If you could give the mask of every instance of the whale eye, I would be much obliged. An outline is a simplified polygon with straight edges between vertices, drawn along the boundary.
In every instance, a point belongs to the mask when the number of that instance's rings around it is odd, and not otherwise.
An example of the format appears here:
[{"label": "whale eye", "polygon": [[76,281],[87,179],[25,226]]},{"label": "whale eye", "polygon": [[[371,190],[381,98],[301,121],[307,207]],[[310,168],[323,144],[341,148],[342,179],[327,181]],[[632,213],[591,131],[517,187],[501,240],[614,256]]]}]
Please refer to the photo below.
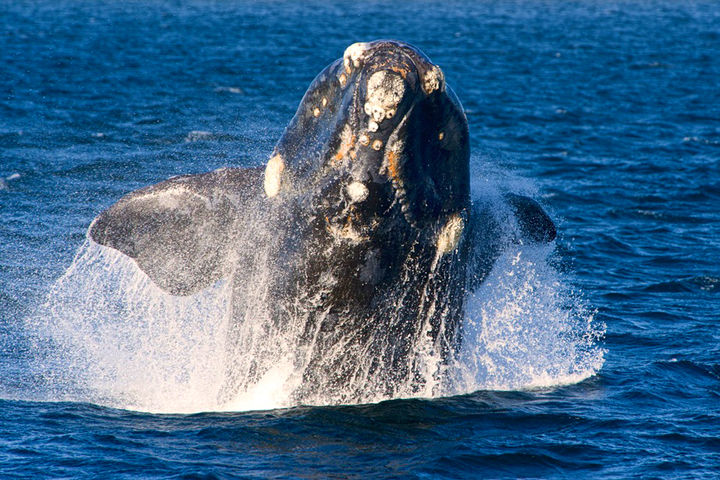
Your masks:
[{"label": "whale eye", "polygon": [[389,119],[393,118],[395,114],[395,110],[388,110],[386,113],[386,118]]}]

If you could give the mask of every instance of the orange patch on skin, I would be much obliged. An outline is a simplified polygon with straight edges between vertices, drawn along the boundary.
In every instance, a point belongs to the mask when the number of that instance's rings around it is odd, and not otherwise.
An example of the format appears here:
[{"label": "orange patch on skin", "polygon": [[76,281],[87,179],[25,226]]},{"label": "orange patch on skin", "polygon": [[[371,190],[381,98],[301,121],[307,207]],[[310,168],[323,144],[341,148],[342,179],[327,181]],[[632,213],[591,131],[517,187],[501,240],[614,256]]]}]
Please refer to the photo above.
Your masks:
[{"label": "orange patch on skin", "polygon": [[401,75],[404,80],[410,71],[401,66],[391,63],[393,60],[389,58],[385,58],[383,62],[379,63],[378,66],[395,72]]},{"label": "orange patch on skin", "polygon": [[387,154],[388,166],[388,170],[389,176],[393,179],[398,179],[400,172],[399,173],[398,155],[394,152],[390,150]]},{"label": "orange patch on skin", "polygon": [[403,79],[405,79],[408,73],[408,71],[398,66],[392,66],[391,69],[393,71],[400,74]]},{"label": "orange patch on skin", "polygon": [[[342,143],[339,149],[333,157],[332,165],[334,165],[338,162],[343,159],[346,154],[348,154],[355,144],[356,140],[356,135],[352,135],[349,142]],[[352,153],[350,153],[350,154],[352,158]]]}]

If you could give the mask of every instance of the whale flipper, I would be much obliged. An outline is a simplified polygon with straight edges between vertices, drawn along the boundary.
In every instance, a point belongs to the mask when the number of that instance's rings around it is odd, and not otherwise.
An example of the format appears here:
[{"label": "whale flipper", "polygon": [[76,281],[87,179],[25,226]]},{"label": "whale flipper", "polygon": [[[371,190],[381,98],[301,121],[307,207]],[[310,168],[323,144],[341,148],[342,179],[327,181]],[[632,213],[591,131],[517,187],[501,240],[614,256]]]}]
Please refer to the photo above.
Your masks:
[{"label": "whale flipper", "polygon": [[113,248],[134,259],[140,268],[159,286],[173,295],[190,295],[210,285],[228,274],[232,265],[227,261],[236,226],[252,200],[261,197],[263,170],[255,168],[243,169],[219,169],[205,174],[180,176],[130,193],[99,215],[89,227],[89,236],[99,244]]},{"label": "whale flipper", "polygon": [[502,233],[503,229],[489,205],[481,203],[474,203],[470,209],[467,236],[471,240],[468,249],[467,285],[470,290],[474,290],[484,281],[508,242],[512,243],[531,244],[551,243],[556,237],[556,228],[552,220],[539,203],[529,197],[511,193],[506,193],[502,197],[509,207],[517,223],[518,231],[509,238]]},{"label": "whale flipper", "polygon": [[550,217],[538,203],[530,197],[510,193],[506,193],[505,198],[513,210],[519,226],[523,241],[531,243],[548,243],[553,241],[556,236],[556,229],[554,224]]}]

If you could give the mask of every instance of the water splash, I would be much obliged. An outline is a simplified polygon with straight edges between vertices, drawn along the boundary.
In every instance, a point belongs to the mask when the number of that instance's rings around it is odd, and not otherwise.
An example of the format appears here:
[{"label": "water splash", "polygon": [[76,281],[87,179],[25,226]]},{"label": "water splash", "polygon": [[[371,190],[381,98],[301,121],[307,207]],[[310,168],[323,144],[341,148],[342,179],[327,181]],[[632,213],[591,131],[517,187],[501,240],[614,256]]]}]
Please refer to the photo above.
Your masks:
[{"label": "water splash", "polygon": [[[121,408],[157,412],[238,411],[294,406],[317,340],[304,334],[309,315],[323,315],[312,310],[313,298],[297,298],[297,308],[283,313],[282,321],[277,321],[271,281],[283,272],[272,252],[279,247],[271,238],[276,231],[256,222],[237,242],[251,254],[235,274],[244,280],[220,282],[200,293],[189,297],[170,296],[155,285],[128,257],[87,240],[69,269],[53,286],[46,301],[28,327],[36,341],[38,390],[42,390],[47,399],[91,402]],[[423,377],[421,384],[396,385],[391,397],[433,397],[466,393],[482,389],[506,390],[545,387],[577,382],[591,376],[603,365],[603,351],[596,343],[603,332],[551,263],[554,245],[534,246],[508,244],[484,282],[467,297],[462,348],[454,361],[447,365],[428,339],[429,324],[418,327],[412,369]],[[374,402],[390,398],[370,372],[370,361],[358,361],[347,388],[365,390],[362,396],[351,401]],[[332,404],[349,397],[342,392],[317,391],[302,400],[314,404]],[[339,342],[324,352],[328,357],[351,358]],[[496,215],[511,229],[515,227],[497,201]],[[399,289],[396,302],[398,311],[409,292]],[[485,187],[483,193],[498,198],[496,187]],[[389,348],[393,340],[388,338],[381,344]]]},{"label": "water splash", "polygon": [[456,393],[470,392],[482,389],[497,390],[513,390],[548,387],[579,382],[595,374],[604,363],[604,351],[597,343],[604,333],[603,326],[593,322],[593,315],[569,289],[551,263],[554,248],[550,245],[536,246],[516,246],[509,246],[497,261],[490,275],[478,289],[470,294],[467,300],[463,347],[456,368],[457,380],[454,386]]},{"label": "water splash", "polygon": [[32,318],[28,327],[35,341],[37,354],[36,374],[52,400],[84,401],[122,408],[160,412],[167,411],[185,412],[217,409],[217,402],[209,392],[217,392],[224,380],[224,352],[228,322],[228,284],[220,283],[193,297],[177,297],[166,294],[135,266],[134,262],[117,251],[86,241],[69,269],[53,286],[46,302]]}]

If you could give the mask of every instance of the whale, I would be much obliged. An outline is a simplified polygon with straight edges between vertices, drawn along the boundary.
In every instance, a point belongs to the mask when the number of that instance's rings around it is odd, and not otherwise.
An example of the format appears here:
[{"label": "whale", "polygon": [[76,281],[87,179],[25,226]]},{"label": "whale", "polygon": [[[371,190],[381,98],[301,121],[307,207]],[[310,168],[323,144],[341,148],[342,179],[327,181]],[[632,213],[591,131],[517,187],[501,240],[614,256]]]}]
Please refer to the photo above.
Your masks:
[{"label": "whale", "polygon": [[291,355],[298,374],[292,394],[296,401],[310,403],[329,398],[336,402],[353,402],[427,392],[430,385],[441,383],[462,342],[465,301],[468,293],[481,284],[506,246],[513,243],[544,244],[556,239],[556,226],[538,202],[521,194],[505,193],[498,200],[509,214],[497,216],[494,207],[471,196],[469,127],[463,108],[441,69],[416,47],[394,39],[354,43],[312,80],[295,113],[263,166],[223,168],[209,173],[178,176],[127,194],[95,218],[87,231],[90,240],[128,256],[162,291],[175,296],[192,296],[221,281],[231,288],[231,307],[226,356],[230,359],[222,396],[228,399],[246,390],[265,376],[280,355]]}]

